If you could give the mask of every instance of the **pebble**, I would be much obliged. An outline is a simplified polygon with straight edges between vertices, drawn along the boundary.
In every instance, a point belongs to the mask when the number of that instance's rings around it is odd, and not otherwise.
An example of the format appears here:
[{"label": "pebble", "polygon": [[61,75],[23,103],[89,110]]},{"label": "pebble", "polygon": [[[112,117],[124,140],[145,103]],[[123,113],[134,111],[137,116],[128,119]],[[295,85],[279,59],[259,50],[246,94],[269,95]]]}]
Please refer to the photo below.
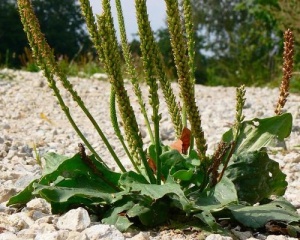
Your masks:
[{"label": "pebble", "polygon": [[[41,167],[37,164],[36,157],[50,151],[71,156],[78,152],[77,146],[81,141],[72,128],[67,119],[61,110],[42,73],[32,73],[7,69],[2,69],[0,83],[0,177],[0,240],[35,239],[80,240],[103,239],[137,240],[164,239],[194,239],[194,235],[185,234],[170,230],[158,232],[142,231],[132,234],[122,233],[113,226],[99,224],[97,217],[89,216],[86,210],[82,208],[73,209],[61,216],[51,214],[51,207],[44,199],[32,199],[21,212],[16,212],[14,208],[5,207],[6,201],[18,191],[22,190],[30,182],[41,175]],[[195,90],[203,128],[208,147],[208,154],[212,154],[225,131],[229,129],[235,118],[235,87],[211,87],[196,85]],[[287,177],[289,184],[285,196],[293,205],[300,206],[299,196],[300,192],[300,109],[299,105],[300,96],[296,94],[290,94],[285,109],[294,116],[291,136],[284,141],[285,151],[282,142],[270,152],[270,157],[279,162],[280,166]],[[91,79],[85,79],[74,77],[70,78],[70,82],[74,85],[88,108],[112,144],[117,156],[129,166],[128,158],[112,129],[109,116],[109,102],[110,86],[107,80],[98,81],[107,78],[107,74],[95,74]],[[244,112],[247,120],[257,117],[269,117],[274,115],[274,107],[277,101],[278,89],[248,87],[246,94],[246,102]],[[67,92],[62,89],[62,95],[70,106],[71,113],[75,121],[103,159],[107,159],[107,163],[111,168],[119,169],[113,161],[106,147],[82,112],[72,100]],[[160,129],[162,138],[165,144],[169,144],[176,139],[168,113],[165,101],[160,101],[160,110],[162,117]],[[138,115],[137,119],[144,142],[149,144],[150,140],[142,117]],[[125,83],[135,111],[139,113],[139,107],[129,83]],[[150,117],[151,113],[148,102],[148,89],[145,84],[141,84],[141,88]],[[265,236],[261,234],[259,239],[276,240],[294,240],[285,236]],[[233,238],[216,234],[212,234],[206,237],[207,240],[229,240]],[[257,239],[248,232],[240,233],[244,238]],[[180,95],[176,84],[172,84],[176,97]],[[6,75],[13,77],[2,77]]]},{"label": "pebble", "polygon": [[89,215],[86,209],[80,207],[80,208],[70,210],[65,214],[63,216],[59,217],[58,221],[56,225],[57,228],[63,230],[68,230],[79,231],[79,232],[87,228],[90,224],[91,223]]}]

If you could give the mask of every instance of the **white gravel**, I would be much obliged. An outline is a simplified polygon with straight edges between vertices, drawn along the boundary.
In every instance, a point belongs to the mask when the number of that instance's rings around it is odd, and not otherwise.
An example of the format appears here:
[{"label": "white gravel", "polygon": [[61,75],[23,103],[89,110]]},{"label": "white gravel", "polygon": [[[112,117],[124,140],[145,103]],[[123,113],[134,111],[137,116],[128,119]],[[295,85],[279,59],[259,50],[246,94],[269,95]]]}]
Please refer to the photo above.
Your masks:
[{"label": "white gravel", "polygon": [[[10,208],[5,208],[5,203],[8,199],[32,180],[34,176],[38,176],[41,171],[40,167],[36,162],[33,146],[35,145],[40,154],[51,151],[66,155],[72,155],[78,151],[77,146],[80,140],[65,117],[48,86],[46,80],[41,73],[33,73],[3,69],[0,73],[0,201],[0,239],[105,239],[114,239],[110,236],[102,235],[93,228],[96,223],[92,223],[85,226],[87,234],[82,234],[82,224],[80,230],[69,230],[57,228],[58,216],[51,215],[48,210],[43,213],[40,201],[36,210],[34,207],[28,207],[20,213],[16,213]],[[234,120],[235,112],[235,88],[196,86],[196,97],[202,119],[202,124],[208,144],[208,153],[212,153],[221,136],[230,126]],[[286,140],[286,150],[281,147],[273,149],[272,158],[278,161],[284,173],[286,173],[289,184],[285,197],[296,206],[300,207],[300,95],[290,94],[285,110],[292,113],[294,122],[291,136]],[[75,77],[70,80],[111,142],[116,153],[125,164],[125,166],[131,166],[116,138],[110,123],[109,112],[109,103],[110,87],[106,80],[100,80],[95,78],[85,79]],[[246,119],[274,116],[274,108],[278,95],[278,89],[258,88],[247,88],[245,111]],[[62,91],[62,95],[69,106],[73,117],[102,158],[112,167],[116,167],[103,143],[83,114],[65,91]],[[117,239],[129,239],[137,234],[133,239],[194,239],[196,233],[188,234],[171,231],[162,231],[158,233],[135,233],[118,235]],[[163,114],[161,125],[161,135],[165,143],[172,142],[174,135],[168,114]],[[149,142],[140,113],[136,119],[142,128],[145,145]],[[128,83],[129,91],[134,109],[138,110],[137,102]],[[166,113],[166,104],[161,100],[161,112]],[[147,87],[142,87],[145,98],[147,97]],[[37,227],[37,220],[45,225]],[[37,212],[34,220],[32,209]],[[176,95],[178,97],[178,90],[174,84]],[[85,214],[85,221],[90,223]],[[111,232],[111,228],[105,231]]]}]

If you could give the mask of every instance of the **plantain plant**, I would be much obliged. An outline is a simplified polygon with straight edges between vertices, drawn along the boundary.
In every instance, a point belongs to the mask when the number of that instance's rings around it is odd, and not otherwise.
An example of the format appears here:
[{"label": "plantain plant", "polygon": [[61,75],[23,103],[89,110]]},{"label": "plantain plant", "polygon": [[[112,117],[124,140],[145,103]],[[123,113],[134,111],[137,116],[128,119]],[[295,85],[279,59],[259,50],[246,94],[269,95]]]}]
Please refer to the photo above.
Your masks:
[{"label": "plantain plant", "polygon": [[[236,115],[233,125],[222,137],[213,156],[207,154],[207,144],[201,124],[201,117],[195,98],[194,58],[195,54],[193,32],[191,5],[189,0],[176,1],[166,0],[168,28],[170,32],[172,49],[177,71],[182,108],[178,103],[164,70],[164,66],[149,22],[146,4],[146,0],[135,0],[136,13],[140,38],[145,81],[149,89],[149,101],[152,112],[148,117],[130,50],[128,46],[122,9],[120,0],[115,0],[121,40],[122,53],[125,60],[127,73],[131,78],[131,83],[139,104],[151,141],[150,147],[144,145],[134,111],[124,84],[123,73],[121,67],[122,57],[120,53],[109,0],[102,0],[103,13],[94,17],[89,0],[80,0],[82,12],[99,58],[108,74],[111,87],[110,112],[114,130],[131,162],[133,170],[126,169],[115,153],[109,141],[56,61],[54,54],[41,31],[30,0],[18,0],[19,13],[33,54],[48,81],[60,106],[83,143],[79,143],[79,152],[72,157],[63,156],[53,153],[44,154],[45,164],[41,177],[30,183],[25,189],[9,200],[8,205],[23,205],[35,197],[42,197],[51,204],[53,214],[63,213],[74,207],[83,206],[91,212],[98,215],[104,224],[114,224],[120,231],[125,231],[133,225],[151,227],[180,220],[202,226],[207,225],[211,231],[222,231],[220,223],[221,219],[255,229],[261,229],[271,221],[275,225],[283,222],[288,225],[287,233],[293,236],[299,236],[299,226],[300,218],[293,206],[283,198],[287,186],[286,175],[281,171],[278,163],[269,158],[266,148],[273,144],[275,140],[283,140],[291,134],[292,118],[291,113],[281,113],[287,99],[293,64],[293,37],[290,30],[285,32],[284,75],[280,91],[280,95],[274,116],[262,119],[245,120],[243,109],[245,102],[245,86],[238,87],[236,93]],[[57,80],[69,92],[90,121],[103,141],[120,170],[116,172],[111,170],[83,134],[73,119],[57,85]],[[177,140],[169,146],[164,144],[160,138],[159,87],[167,104]],[[119,125],[117,115],[121,117],[123,129]],[[85,147],[90,150],[91,156],[86,155]]]}]

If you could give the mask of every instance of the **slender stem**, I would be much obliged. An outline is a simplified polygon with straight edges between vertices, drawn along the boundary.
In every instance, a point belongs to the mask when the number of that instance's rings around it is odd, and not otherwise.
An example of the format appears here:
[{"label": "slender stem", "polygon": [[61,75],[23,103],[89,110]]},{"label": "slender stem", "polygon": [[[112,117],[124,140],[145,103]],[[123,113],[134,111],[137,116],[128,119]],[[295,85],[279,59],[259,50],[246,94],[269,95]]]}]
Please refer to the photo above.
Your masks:
[{"label": "slender stem", "polygon": [[144,119],[152,144],[154,144],[154,138],[150,123],[145,106],[142,96],[141,90],[140,90],[137,78],[137,75],[133,64],[132,57],[132,56],[130,52],[126,34],[126,31],[122,9],[121,2],[120,0],[115,0],[116,3],[118,20],[121,39],[122,47],[123,52],[125,60],[127,66],[127,70],[131,77],[131,84],[132,82],[134,92],[138,99],[138,101],[142,115],[143,115]]},{"label": "slender stem", "polygon": [[110,81],[113,86],[116,93],[117,100],[118,106],[123,123],[125,135],[132,155],[138,160],[139,155],[146,170],[148,176],[151,183],[155,183],[156,181],[153,173],[148,164],[146,154],[143,148],[143,143],[142,139],[133,109],[130,102],[130,99],[125,88],[121,68],[121,58],[119,50],[118,43],[116,35],[112,16],[111,12],[110,1],[106,0],[102,0],[102,6],[104,13],[100,16],[98,16],[98,28],[102,43],[102,47],[104,55],[104,65],[107,72],[109,76]]},{"label": "slender stem", "polygon": [[182,28],[178,6],[178,1],[169,0],[165,0],[167,8],[167,18],[171,39],[171,44],[176,67],[178,76],[178,81],[181,93],[182,100],[184,105],[182,106],[186,108],[187,116],[191,126],[191,130],[192,134],[195,138],[195,143],[198,155],[200,160],[206,165],[208,165],[208,159],[206,155],[207,148],[206,141],[203,130],[201,124],[201,118],[195,98],[194,87],[194,83],[191,82],[192,72],[191,74],[188,58],[186,54],[188,50],[184,38],[182,34]]},{"label": "slender stem", "polygon": [[159,119],[158,121],[154,121],[155,139],[156,159],[156,173],[157,177],[156,182],[159,186],[161,183],[161,174],[162,163],[160,158],[161,152],[160,140],[159,133]]},{"label": "slender stem", "polygon": [[182,121],[183,127],[187,127],[187,112],[186,105],[184,102],[182,105]]},{"label": "slender stem", "polygon": [[80,130],[70,114],[69,109],[66,105],[60,94],[59,90],[57,87],[53,78],[53,75],[51,74],[50,73],[46,66],[44,66],[44,73],[49,82],[49,87],[54,91],[54,95],[56,96],[61,107],[66,116],[76,133],[77,133],[84,143],[93,154],[94,154],[97,159],[101,162],[108,168],[108,167],[102,159],[97,153],[83,134]]},{"label": "slender stem", "polygon": [[[52,88],[54,92],[60,103],[62,103],[61,107],[74,129],[79,135],[88,148],[96,155],[99,160],[101,159],[95,151],[81,132],[73,120],[66,105],[63,102],[62,98],[58,89],[55,81],[54,76],[57,76],[58,80],[62,83],[63,87],[70,93],[73,99],[79,106],[91,122],[107,147],[116,162],[118,163],[118,158],[115,153],[101,129],[95,120],[86,107],[84,103],[69,81],[64,73],[59,68],[56,61],[52,50],[48,44],[44,36],[41,32],[40,26],[37,17],[35,16],[33,8],[29,0],[19,0],[18,2],[19,10],[24,28],[27,34],[28,39],[34,55],[41,67],[44,71],[44,73],[48,80],[50,88]],[[124,167],[120,167],[121,171],[126,171]]]},{"label": "slender stem", "polygon": [[122,145],[127,155],[136,171],[140,173],[140,171],[137,165],[129,151],[124,141],[121,131],[119,127],[116,111],[116,105],[115,107],[116,97],[115,92],[113,88],[113,86],[111,86],[110,105],[110,114],[111,120],[115,133]]},{"label": "slender stem", "polygon": [[221,172],[219,176],[218,177],[218,182],[220,182],[224,174],[230,160],[234,151],[236,145],[234,140],[233,142],[231,142],[230,150],[226,157],[225,163]]}]

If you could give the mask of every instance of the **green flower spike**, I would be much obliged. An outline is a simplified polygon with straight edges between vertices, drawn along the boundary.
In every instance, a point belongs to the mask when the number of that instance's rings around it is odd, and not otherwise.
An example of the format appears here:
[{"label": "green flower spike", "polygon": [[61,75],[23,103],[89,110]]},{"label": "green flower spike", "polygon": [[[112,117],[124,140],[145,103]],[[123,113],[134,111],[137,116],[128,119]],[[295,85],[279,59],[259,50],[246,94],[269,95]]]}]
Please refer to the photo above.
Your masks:
[{"label": "green flower spike", "polygon": [[171,37],[171,42],[174,58],[178,76],[178,81],[180,88],[184,106],[186,108],[188,119],[191,125],[191,130],[194,137],[198,155],[201,161],[207,160],[206,156],[206,152],[207,148],[206,141],[201,125],[201,119],[199,111],[195,101],[194,86],[190,79],[192,78],[190,69],[189,64],[188,56],[186,55],[187,47],[182,33],[183,29],[181,23],[178,5],[177,1],[170,0],[166,0],[168,25]]},{"label": "green flower spike", "polygon": [[153,173],[148,165],[146,155],[143,149],[143,144],[142,139],[140,135],[138,126],[133,109],[130,103],[129,97],[126,90],[124,86],[124,81],[122,77],[120,59],[120,55],[118,49],[117,39],[115,33],[111,11],[110,4],[108,0],[103,0],[102,3],[104,13],[100,16],[98,16],[98,26],[100,34],[102,44],[103,48],[105,68],[109,76],[110,80],[115,92],[120,113],[124,126],[125,133],[126,137],[132,156],[136,159],[140,156],[149,178],[150,182],[155,182],[155,179]]}]

